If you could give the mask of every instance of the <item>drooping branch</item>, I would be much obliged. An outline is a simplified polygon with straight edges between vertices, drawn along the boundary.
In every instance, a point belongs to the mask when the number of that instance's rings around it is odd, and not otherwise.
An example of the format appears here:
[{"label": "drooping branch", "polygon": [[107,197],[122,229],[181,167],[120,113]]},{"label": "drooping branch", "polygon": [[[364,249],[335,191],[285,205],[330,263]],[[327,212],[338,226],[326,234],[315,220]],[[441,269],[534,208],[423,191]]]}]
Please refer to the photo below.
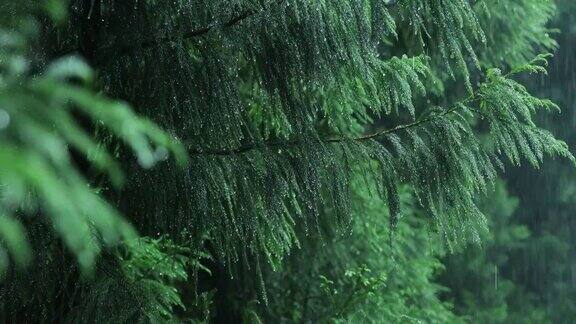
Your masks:
[{"label": "drooping branch", "polygon": [[[114,52],[120,56],[125,55],[137,49],[141,49],[150,48],[158,44],[164,43],[178,39],[189,39],[204,35],[215,29],[232,27],[251,17],[265,12],[269,6],[262,9],[248,9],[238,15],[223,23],[213,24],[186,32],[177,38],[169,36],[165,36],[146,40],[136,45],[131,44],[120,46],[114,46]],[[272,0],[269,4],[279,6],[287,0]],[[393,0],[384,3],[385,6],[390,7],[397,4],[399,0]],[[108,53],[112,51],[112,46],[99,49],[105,53]],[[109,55],[102,55],[103,58],[109,57]]]},{"label": "drooping branch", "polygon": [[[137,49],[143,49],[150,48],[159,44],[164,43],[178,39],[189,39],[204,35],[215,29],[232,27],[253,16],[263,13],[267,9],[249,9],[223,23],[214,23],[207,26],[195,29],[178,36],[177,38],[169,36],[165,36],[146,40],[136,45],[130,44],[122,46],[114,46],[114,52],[121,56],[125,55]],[[270,4],[280,5],[286,0],[274,0]],[[101,48],[104,53],[112,51],[111,47]],[[108,55],[102,55],[102,57],[108,57]]]},{"label": "drooping branch", "polygon": [[[417,127],[421,125],[450,114],[454,113],[465,103],[474,100],[474,97],[470,97],[465,100],[460,102],[452,108],[439,113],[434,114],[410,123],[398,125],[392,128],[385,129],[368,134],[356,137],[350,137],[342,136],[329,138],[322,140],[325,143],[338,143],[354,141],[365,141],[375,139],[385,135]],[[297,146],[303,143],[304,139],[293,139],[295,140],[279,141],[267,141],[260,143],[249,144],[231,149],[204,150],[192,147],[189,148],[188,152],[192,155],[218,155],[222,156],[246,153],[247,152],[258,149],[283,148],[287,148]]]},{"label": "drooping branch", "polygon": [[[372,133],[356,137],[351,137],[343,136],[328,138],[321,141],[325,143],[335,143],[355,141],[363,141],[375,139],[385,135],[417,127],[456,112],[464,107],[470,111],[486,118],[486,115],[479,109],[468,106],[468,104],[481,99],[481,91],[474,91],[466,98],[457,102],[450,108],[438,113],[434,113],[410,123],[398,125],[394,127],[380,130]],[[296,139],[285,141],[269,141],[260,143],[250,144],[232,149],[216,150],[199,150],[195,148],[190,148],[189,153],[193,155],[228,155],[245,153],[257,149],[261,149],[277,147],[292,147],[303,143],[304,139]],[[546,58],[550,55],[540,55],[523,67],[512,70],[501,77],[507,78],[521,72],[525,71],[540,72],[545,71],[536,64],[547,64]],[[508,123],[509,121],[499,118],[504,123]]]}]

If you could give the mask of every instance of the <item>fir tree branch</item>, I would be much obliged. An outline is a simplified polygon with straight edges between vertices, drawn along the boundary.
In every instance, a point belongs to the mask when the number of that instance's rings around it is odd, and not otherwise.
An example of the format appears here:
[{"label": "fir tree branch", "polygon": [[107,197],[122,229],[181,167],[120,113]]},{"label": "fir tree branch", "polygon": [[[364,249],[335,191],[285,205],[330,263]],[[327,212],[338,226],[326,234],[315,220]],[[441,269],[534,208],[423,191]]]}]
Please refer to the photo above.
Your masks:
[{"label": "fir tree branch", "polygon": [[[480,99],[479,95],[480,91],[474,91],[466,98],[457,102],[450,108],[438,113],[431,114],[427,116],[406,124],[401,124],[391,128],[384,129],[371,133],[355,137],[348,137],[343,135],[319,140],[324,143],[340,143],[344,142],[372,140],[385,135],[421,126],[421,125],[453,113],[457,112],[460,108],[465,107],[471,111],[485,118],[487,117],[483,112],[476,108],[466,106],[470,103]],[[232,149],[203,149],[189,145],[189,154],[194,155],[219,155],[221,156],[245,153],[256,149],[287,148],[300,145],[305,141],[302,139],[293,139],[295,140],[275,141],[266,141],[248,144]],[[541,71],[536,64],[546,59],[550,55],[540,55],[522,69],[515,69],[503,75],[504,79],[510,77],[527,69],[533,71]]]},{"label": "fir tree branch", "polygon": [[[464,105],[477,99],[477,98],[474,94],[457,103],[451,108],[435,114],[430,115],[410,123],[398,125],[394,127],[381,130],[368,134],[356,137],[350,137],[342,136],[324,139],[320,142],[329,143],[338,143],[354,141],[363,141],[375,139],[382,136],[416,127],[447,115],[454,113]],[[256,149],[285,148],[296,146],[301,144],[305,141],[301,139],[293,139],[295,140],[281,141],[266,141],[259,143],[248,144],[243,146],[232,149],[203,150],[196,147],[189,147],[189,154],[194,155],[221,155],[221,156],[245,153]],[[475,108],[473,111],[478,112]]]},{"label": "fir tree branch", "polygon": [[[267,8],[261,9],[249,9],[241,13],[237,16],[221,24],[212,24],[186,32],[178,37],[165,36],[146,40],[136,45],[131,44],[124,46],[115,46],[113,51],[111,46],[100,49],[105,52],[115,52],[120,56],[125,55],[137,49],[144,49],[153,47],[158,44],[172,41],[178,39],[185,40],[204,35],[217,28],[227,28],[232,27],[253,16],[265,12]],[[280,5],[286,0],[273,0],[270,4]],[[105,58],[110,56],[108,55],[102,55]]]},{"label": "fir tree branch", "polygon": [[[184,40],[204,35],[217,28],[226,28],[234,26],[255,15],[262,13],[267,10],[268,6],[263,9],[250,9],[245,11],[225,22],[219,24],[215,23],[189,31],[179,36],[180,37],[164,36],[146,40],[136,45],[131,44],[123,46],[116,46],[116,44],[99,49],[106,54],[100,56],[106,60],[113,56],[109,53],[115,53],[116,56],[124,56],[136,50],[150,48],[160,44],[165,43],[179,39]],[[276,2],[277,6],[286,0],[275,0],[270,2],[270,4]]]},{"label": "fir tree branch", "polygon": [[[217,28],[227,28],[232,27],[240,23],[246,19],[250,18],[267,10],[268,6],[266,8],[260,9],[249,9],[241,13],[237,16],[221,24],[212,24],[187,32],[176,38],[175,37],[167,36],[146,40],[136,45],[114,46],[108,46],[100,49],[105,53],[114,52],[119,56],[125,55],[137,49],[142,49],[154,47],[155,45],[179,39],[184,40],[204,35]],[[400,1],[396,0],[393,0],[384,4],[385,6],[390,7],[395,5]],[[274,0],[269,3],[279,6],[287,0]],[[110,55],[101,55],[101,57],[106,58],[111,57]]]}]

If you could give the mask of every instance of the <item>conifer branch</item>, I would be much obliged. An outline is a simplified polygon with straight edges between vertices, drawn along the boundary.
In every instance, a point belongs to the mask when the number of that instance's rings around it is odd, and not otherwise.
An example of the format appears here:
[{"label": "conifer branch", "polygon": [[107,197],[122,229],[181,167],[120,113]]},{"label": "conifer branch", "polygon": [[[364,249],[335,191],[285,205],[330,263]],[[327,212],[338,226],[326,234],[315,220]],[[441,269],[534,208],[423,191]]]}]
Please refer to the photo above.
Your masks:
[{"label": "conifer branch", "polygon": [[[180,39],[185,40],[204,35],[217,28],[225,28],[232,27],[253,16],[262,13],[268,9],[265,8],[263,9],[249,9],[241,13],[237,16],[221,24],[216,24],[214,23],[204,27],[199,28],[186,32],[179,37]],[[158,44],[175,40],[177,38],[169,36],[163,36],[158,38],[150,39],[144,41],[135,46],[130,44],[126,46],[116,46],[118,55],[121,56],[125,55],[136,49],[141,49],[150,48]],[[275,1],[275,5],[280,5],[286,0],[275,0],[270,2],[271,5]],[[107,47],[101,49],[106,52],[112,47]],[[108,57],[108,55],[104,55],[101,57]]]},{"label": "conifer branch", "polygon": [[[192,30],[183,34],[178,38],[185,40],[204,35],[217,28],[227,28],[232,27],[253,16],[265,12],[267,8],[261,9],[249,9],[221,24],[210,24],[210,25]],[[148,39],[137,45],[115,46],[113,47],[118,48],[114,51],[120,56],[125,55],[136,49],[141,49],[150,48],[158,44],[175,40],[177,38],[169,36],[158,37],[160,38]],[[384,4],[386,7],[391,7],[397,4],[399,0],[394,0]],[[278,6],[285,2],[285,0],[274,0],[269,3]],[[101,48],[104,52],[111,51],[112,46]],[[103,55],[100,57],[111,57],[108,55]]]},{"label": "conifer branch", "polygon": [[[343,136],[324,139],[320,141],[327,143],[338,143],[354,141],[363,141],[375,139],[382,136],[416,127],[447,115],[454,113],[465,104],[477,99],[474,94],[454,105],[454,107],[439,113],[433,114],[410,123],[398,125],[394,127],[384,129],[368,134],[356,137],[347,137]],[[194,155],[221,155],[221,156],[245,153],[256,149],[291,147],[302,144],[305,141],[301,139],[293,139],[295,140],[281,141],[267,141],[259,143],[249,144],[232,149],[226,149],[206,150],[190,147],[189,154]]]},{"label": "conifer branch", "polygon": [[[343,136],[335,137],[321,140],[321,142],[328,143],[337,143],[355,141],[364,141],[374,139],[389,134],[413,128],[450,114],[454,113],[462,107],[466,107],[475,113],[486,118],[487,117],[483,112],[478,109],[466,106],[466,105],[479,99],[478,95],[479,91],[475,91],[466,98],[454,104],[452,108],[443,111],[439,113],[432,114],[410,123],[398,125],[394,127],[377,131],[376,132],[352,138]],[[193,155],[225,155],[240,154],[257,149],[261,149],[277,147],[291,147],[301,144],[305,140],[299,139],[285,141],[267,141],[259,143],[250,144],[233,149],[211,150],[204,150],[196,148],[190,148],[189,153]],[[545,73],[546,71],[542,65],[547,65],[547,60],[552,54],[541,54],[527,64],[513,69],[507,73],[502,75],[499,69],[493,69],[488,72],[488,84],[492,75],[501,75],[502,78],[506,79],[512,76],[525,71]],[[498,117],[502,122],[507,122]]]}]

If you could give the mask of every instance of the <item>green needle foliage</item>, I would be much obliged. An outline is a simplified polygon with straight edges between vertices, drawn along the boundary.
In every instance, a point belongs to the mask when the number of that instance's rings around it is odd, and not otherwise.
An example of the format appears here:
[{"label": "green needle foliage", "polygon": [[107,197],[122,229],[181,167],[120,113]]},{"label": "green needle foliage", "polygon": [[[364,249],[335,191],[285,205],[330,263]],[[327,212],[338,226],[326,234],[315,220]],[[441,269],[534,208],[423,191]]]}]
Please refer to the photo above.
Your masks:
[{"label": "green needle foliage", "polygon": [[[515,165],[525,160],[538,168],[546,155],[574,159],[566,144],[533,122],[535,113],[558,109],[552,102],[532,96],[515,78],[522,72],[543,72],[547,55],[526,63],[525,58],[555,45],[543,32],[554,7],[546,0],[515,1],[503,6],[498,1],[436,0],[266,0],[138,1],[94,0],[50,1],[40,8],[30,1],[20,7],[1,0],[0,7],[11,13],[5,35],[23,33],[15,23],[32,22],[41,26],[42,38],[20,38],[20,47],[2,43],[0,113],[12,120],[0,134],[6,153],[0,156],[2,189],[2,243],[22,266],[30,252],[19,215],[47,214],[57,236],[43,226],[33,245],[51,244],[37,255],[39,260],[76,255],[79,262],[50,263],[31,273],[12,271],[1,288],[3,319],[84,322],[125,322],[208,321],[214,313],[217,321],[261,321],[260,315],[287,317],[282,301],[269,299],[270,271],[285,271],[292,280],[314,280],[331,307],[322,310],[306,301],[296,301],[298,307],[312,307],[311,315],[289,314],[291,320],[328,321],[373,317],[373,321],[432,317],[430,313],[415,311],[419,306],[397,308],[380,318],[375,310],[395,301],[381,297],[388,290],[397,297],[438,310],[437,321],[454,317],[433,295],[439,290],[428,282],[438,264],[436,256],[424,253],[400,259],[399,267],[422,266],[415,284],[403,282],[411,276],[405,273],[388,286],[387,262],[356,262],[359,255],[345,254],[331,278],[318,268],[298,275],[292,268],[305,261],[320,266],[309,253],[318,253],[329,259],[333,240],[363,233],[372,239],[358,242],[357,253],[372,259],[393,254],[395,232],[405,246],[399,253],[411,253],[428,229],[419,219],[402,226],[401,217],[407,214],[427,215],[449,249],[480,237],[487,230],[486,219],[475,203],[475,195],[488,192],[503,167],[502,155]],[[513,43],[495,37],[487,25],[513,23],[502,19],[507,10],[537,14],[536,10],[547,8],[529,26],[529,33],[509,28]],[[36,306],[23,301],[35,292],[14,293],[27,276],[44,278],[55,271],[71,284],[43,287],[48,300]],[[369,233],[361,211],[371,198],[376,206],[370,219],[386,233]],[[80,51],[97,72],[97,78],[79,58],[59,58],[58,54]],[[92,84],[107,95],[130,102],[141,118],[125,105],[89,91]],[[118,163],[126,170],[125,188],[113,191],[104,189],[122,184]],[[454,81],[465,84],[465,92],[443,92]],[[118,207],[143,238],[136,239],[131,226],[115,212]],[[177,159],[149,169],[171,151]],[[80,278],[77,269],[93,269],[94,278]],[[497,55],[500,42],[509,43],[508,54]],[[424,286],[427,296],[408,296]],[[62,23],[57,25],[45,17],[47,12]],[[308,259],[292,258],[301,249]],[[411,192],[406,203],[401,187]],[[60,239],[70,251],[58,247]]]},{"label": "green needle foliage", "polygon": [[118,267],[107,265],[108,270],[106,275],[93,283],[80,298],[81,303],[72,311],[67,320],[74,323],[87,322],[108,322],[113,317],[115,322],[162,323],[172,322],[177,323],[178,319],[175,315],[177,308],[186,309],[176,286],[177,282],[185,282],[188,278],[188,272],[191,268],[210,272],[198,262],[202,258],[210,258],[205,254],[199,254],[189,249],[175,245],[169,240],[165,238],[156,239],[142,238],[126,242],[117,252]]},{"label": "green needle foliage", "polygon": [[[523,1],[509,1],[485,0],[479,1],[474,10],[478,13],[481,24],[486,32],[487,43],[498,50],[480,50],[481,62],[489,67],[505,63],[511,66],[517,66],[529,61],[538,54],[541,49],[552,50],[557,47],[557,42],[551,37],[559,31],[552,29],[547,24],[556,13],[556,7],[553,1],[531,1],[523,5]],[[538,48],[533,47],[534,43],[540,44]]]},{"label": "green needle foliage", "polygon": [[[135,236],[132,226],[121,217],[118,212],[97,193],[98,188],[89,184],[71,158],[71,150],[84,156],[91,167],[107,175],[115,186],[121,186],[123,179],[119,164],[102,143],[92,134],[83,129],[76,116],[80,114],[89,121],[99,125],[129,146],[136,155],[140,164],[145,167],[150,167],[165,156],[160,152],[169,150],[178,154],[180,159],[185,160],[185,154],[172,137],[162,131],[151,122],[136,116],[126,104],[108,99],[89,90],[88,84],[94,80],[93,71],[80,58],[72,56],[60,58],[48,64],[34,57],[39,54],[28,50],[36,35],[35,19],[25,17],[42,9],[32,3],[23,4],[23,8],[29,7],[30,12],[25,11],[20,18],[14,17],[3,19],[0,31],[0,112],[1,117],[0,166],[1,199],[0,208],[1,235],[3,243],[0,247],[0,270],[4,274],[9,261],[7,251],[19,266],[27,265],[32,255],[20,218],[43,217],[51,224],[70,250],[77,256],[80,266],[86,270],[92,267],[102,245],[116,244],[121,239]],[[3,13],[18,13],[20,5],[3,4]]]}]

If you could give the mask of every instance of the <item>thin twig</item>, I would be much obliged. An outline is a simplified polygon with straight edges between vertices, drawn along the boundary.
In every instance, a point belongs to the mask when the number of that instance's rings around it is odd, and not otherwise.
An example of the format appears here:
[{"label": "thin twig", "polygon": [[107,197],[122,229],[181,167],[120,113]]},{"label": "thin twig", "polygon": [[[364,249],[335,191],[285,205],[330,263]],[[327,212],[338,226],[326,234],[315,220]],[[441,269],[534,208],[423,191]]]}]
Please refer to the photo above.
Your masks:
[{"label": "thin twig", "polygon": [[[452,108],[436,114],[430,115],[426,117],[407,124],[402,124],[394,127],[381,130],[368,134],[356,137],[350,137],[342,136],[324,139],[322,142],[327,143],[337,143],[355,141],[362,141],[371,140],[389,134],[416,127],[420,125],[456,112],[462,106],[476,99],[476,95],[472,95],[467,98],[459,102]],[[192,155],[219,155],[221,156],[245,153],[257,149],[268,149],[276,147],[283,148],[296,146],[301,144],[304,141],[301,139],[294,139],[296,140],[280,141],[265,141],[265,142],[249,144],[231,149],[204,150],[193,147],[189,148],[188,153]]]}]

